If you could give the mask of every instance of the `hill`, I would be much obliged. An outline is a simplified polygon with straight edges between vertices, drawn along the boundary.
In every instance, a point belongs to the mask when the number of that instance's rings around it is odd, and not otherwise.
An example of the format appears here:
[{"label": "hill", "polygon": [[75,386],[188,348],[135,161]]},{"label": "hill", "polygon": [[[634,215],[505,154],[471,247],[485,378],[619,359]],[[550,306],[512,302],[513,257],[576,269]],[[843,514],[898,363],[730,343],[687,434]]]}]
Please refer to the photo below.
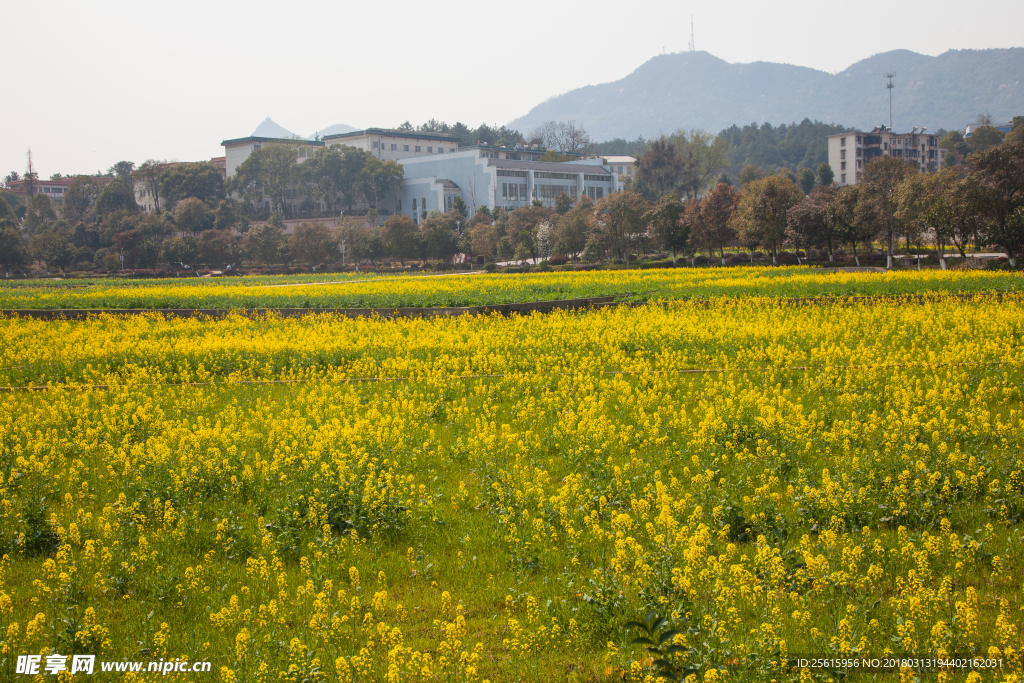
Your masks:
[{"label": "hill", "polygon": [[807,118],[859,128],[869,128],[888,121],[888,94],[883,73],[896,71],[892,121],[897,131],[923,125],[931,130],[961,128],[982,112],[991,113],[995,119],[1006,120],[1024,111],[1024,48],[983,50],[950,50],[934,58],[902,49],[878,54],[860,61],[835,75],[805,67],[765,62],[733,65],[706,52],[688,52],[655,56],[626,77],[614,82],[580,88],[540,103],[526,115],[511,122],[508,126],[526,132],[548,120],[573,120],[585,126],[595,140],[649,137],[691,126],[716,132],[737,124],[800,121]]}]

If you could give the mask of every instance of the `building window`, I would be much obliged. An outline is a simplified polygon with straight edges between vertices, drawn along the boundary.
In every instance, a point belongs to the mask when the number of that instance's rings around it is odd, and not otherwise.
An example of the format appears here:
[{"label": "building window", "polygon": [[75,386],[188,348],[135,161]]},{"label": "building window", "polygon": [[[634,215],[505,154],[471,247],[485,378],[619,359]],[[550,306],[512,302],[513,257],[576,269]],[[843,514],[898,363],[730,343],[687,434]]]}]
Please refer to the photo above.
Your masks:
[{"label": "building window", "polygon": [[415,145],[415,152],[417,153],[421,152],[421,147],[417,145],[416,147]]},{"label": "building window", "polygon": [[433,148],[429,146],[427,148],[427,153],[433,153]]},{"label": "building window", "polygon": [[397,149],[397,144],[393,143],[389,146],[392,151],[396,151]]},{"label": "building window", "polygon": [[405,152],[409,152],[409,145],[403,145],[403,151]]},{"label": "building window", "polygon": [[604,188],[602,187],[597,187],[596,190],[596,199],[600,199],[603,197],[604,193]]},{"label": "building window", "polygon": [[412,203],[412,209],[414,213],[417,209],[417,199],[415,198],[413,198]]},{"label": "building window", "polygon": [[840,145],[844,147],[845,147],[846,143],[846,139],[847,138],[844,137],[840,138]]},{"label": "building window", "polygon": [[840,153],[840,157],[841,159],[845,159],[846,157],[846,150],[841,150]]},{"label": "building window", "polygon": [[841,183],[845,184],[846,182],[846,174],[844,173],[842,174],[841,175]]},{"label": "building window", "polygon": [[528,186],[522,183],[519,187],[519,199],[522,201],[528,201],[529,197],[528,192]]},{"label": "building window", "polygon": [[454,153],[455,151],[455,149],[453,148],[449,148],[449,153]]},{"label": "building window", "polygon": [[858,145],[862,143],[862,138],[861,136],[857,136],[856,138],[856,142]]},{"label": "building window", "polygon": [[402,209],[402,203],[400,198],[397,202],[396,207],[396,213],[401,213]]},{"label": "building window", "polygon": [[379,146],[379,142],[377,141],[373,141],[372,143],[372,147],[373,149],[377,149]]},{"label": "building window", "polygon": [[253,143],[252,147],[253,151],[255,151],[261,149],[261,143]]},{"label": "building window", "polygon": [[305,158],[307,155],[307,150],[304,148],[300,148],[298,154],[299,158]]}]

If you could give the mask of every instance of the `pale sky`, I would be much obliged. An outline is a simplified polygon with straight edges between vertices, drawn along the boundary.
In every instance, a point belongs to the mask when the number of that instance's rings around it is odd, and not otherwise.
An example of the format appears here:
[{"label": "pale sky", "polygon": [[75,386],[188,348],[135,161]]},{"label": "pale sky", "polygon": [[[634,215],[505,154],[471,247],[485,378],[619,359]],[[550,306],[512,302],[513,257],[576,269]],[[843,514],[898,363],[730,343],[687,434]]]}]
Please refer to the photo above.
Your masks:
[{"label": "pale sky", "polygon": [[901,48],[935,56],[949,49],[1020,47],[1024,42],[1024,1],[994,0],[977,5],[949,1],[870,0],[854,3],[765,1],[704,2],[632,0],[482,2],[478,0],[365,2],[179,0],[170,4],[105,0],[90,2],[12,2],[4,3],[2,31],[7,78],[0,103],[0,172],[24,171],[29,147],[40,176],[96,172],[124,159],[140,163],[147,158],[197,160],[223,155],[221,140],[248,136],[266,116],[303,137],[337,122],[359,127],[393,127],[408,119],[415,125],[432,118],[469,124],[509,122],[543,100],[581,86],[621,79],[657,53],[685,51],[693,12],[696,46],[730,62],[783,62],[835,72],[876,53]]}]

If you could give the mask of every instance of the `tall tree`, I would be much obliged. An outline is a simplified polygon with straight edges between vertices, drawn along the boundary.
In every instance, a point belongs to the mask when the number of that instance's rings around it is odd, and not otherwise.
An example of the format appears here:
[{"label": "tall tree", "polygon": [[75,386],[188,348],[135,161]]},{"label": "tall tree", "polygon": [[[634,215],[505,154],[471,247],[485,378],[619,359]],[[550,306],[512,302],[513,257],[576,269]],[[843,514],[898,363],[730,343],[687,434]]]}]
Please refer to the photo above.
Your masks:
[{"label": "tall tree", "polygon": [[44,194],[36,194],[29,201],[24,220],[24,226],[31,233],[57,218],[51,200]]},{"label": "tall tree", "polygon": [[165,200],[165,208],[172,210],[178,202],[188,198],[195,198],[204,202],[213,209],[224,196],[224,184],[220,169],[206,162],[176,164],[163,170],[160,175],[160,190]]},{"label": "tall tree", "polygon": [[65,269],[73,263],[77,252],[72,240],[73,233],[70,227],[63,221],[56,221],[41,228],[32,235],[31,246],[35,256],[45,264],[48,270],[53,269],[59,269],[64,276]]},{"label": "tall tree", "polygon": [[872,219],[876,222],[877,232],[881,234],[887,245],[887,268],[893,268],[894,242],[903,229],[899,213],[898,187],[908,175],[917,172],[915,167],[899,158],[888,156],[880,156],[865,164],[861,184],[863,189],[860,198],[861,205],[859,209],[864,217]]},{"label": "tall tree", "polygon": [[139,209],[136,203],[134,192],[128,182],[122,177],[118,176],[104,187],[97,197],[94,208],[97,215],[101,220],[108,215],[116,211],[126,211],[132,213],[137,213]]},{"label": "tall tree", "polygon": [[806,167],[801,167],[797,175],[797,181],[801,189],[805,195],[810,194],[816,183],[815,173],[810,169]]},{"label": "tall tree", "polygon": [[827,219],[828,208],[835,199],[838,189],[831,186],[819,186],[789,209],[787,216],[787,239],[798,250],[820,245],[826,246],[829,256],[829,262],[833,261],[833,248],[836,238]]},{"label": "tall tree", "polygon": [[682,220],[686,206],[676,194],[666,194],[645,214],[644,219],[648,226],[653,242],[660,247],[670,250],[672,255],[673,265],[676,265],[678,253],[682,252],[687,248],[689,240],[689,223]]},{"label": "tall tree", "polygon": [[236,169],[236,174],[230,179],[228,190],[238,194],[253,204],[261,204],[265,195],[269,200],[272,210],[283,214],[285,210],[285,202],[290,188],[295,179],[298,156],[297,145],[281,143],[279,144],[268,144],[250,154]]},{"label": "tall tree", "polygon": [[687,220],[691,225],[696,239],[711,251],[717,249],[723,265],[725,264],[724,247],[737,238],[732,223],[741,195],[732,186],[720,184],[700,200],[690,200],[694,207]]},{"label": "tall tree", "polygon": [[443,214],[433,211],[421,223],[419,227],[421,240],[428,256],[442,262],[450,264],[454,256],[458,251],[459,237],[453,217],[448,214]]},{"label": "tall tree", "polygon": [[730,143],[726,137],[714,135],[705,131],[694,128],[688,132],[678,131],[669,139],[678,150],[683,163],[681,178],[681,187],[692,199],[697,196],[713,182],[720,171],[730,167],[729,155]]},{"label": "tall tree", "polygon": [[132,174],[142,185],[143,190],[150,196],[153,197],[153,204],[154,210],[159,214],[162,208],[160,205],[160,178],[163,168],[167,162],[150,159],[145,162]]},{"label": "tall tree", "polygon": [[543,145],[561,154],[579,155],[587,151],[593,143],[590,136],[583,125],[578,125],[574,120],[560,122],[552,121],[545,122],[529,133],[528,137],[541,140]]},{"label": "tall tree", "polygon": [[381,229],[381,235],[388,251],[393,256],[398,257],[403,267],[407,259],[413,258],[417,252],[419,233],[419,228],[411,218],[403,214],[396,214],[389,217],[384,223]]},{"label": "tall tree", "polygon": [[595,236],[605,249],[615,253],[628,264],[630,252],[636,245],[645,232],[644,216],[650,208],[650,203],[637,193],[629,192],[618,192],[606,196],[596,203],[593,220]]},{"label": "tall tree", "polygon": [[84,221],[90,213],[103,187],[90,176],[76,176],[65,192],[61,208],[63,218],[69,222],[76,223]]},{"label": "tall tree", "polygon": [[19,225],[19,221],[17,216],[3,196],[0,196],[0,229],[5,228],[11,228],[16,229]]},{"label": "tall tree", "polygon": [[390,194],[396,192],[404,175],[404,167],[396,161],[382,161],[371,156],[366,161],[360,174],[360,186],[362,192],[373,209],[379,212],[381,202]]},{"label": "tall tree", "polygon": [[119,161],[109,168],[108,169],[107,173],[123,180],[127,183],[130,188],[134,189],[134,181],[132,176],[135,165],[133,162],[127,161]]},{"label": "tall tree", "polygon": [[877,234],[876,225],[870,220],[865,220],[857,208],[861,205],[861,186],[851,185],[839,189],[834,200],[830,203],[826,211],[826,219],[829,225],[829,230],[836,235],[838,241],[851,245],[856,265],[860,266],[859,257],[857,250],[858,243],[870,242]]},{"label": "tall tree", "polygon": [[677,192],[681,183],[681,179],[684,169],[684,163],[675,145],[663,138],[653,142],[650,147],[636,162],[636,171],[637,181],[657,197]]},{"label": "tall tree", "polygon": [[779,173],[750,183],[745,186],[737,207],[735,226],[746,243],[763,245],[771,252],[773,264],[777,264],[777,257],[779,248],[785,240],[789,209],[802,199],[804,195],[794,182]]},{"label": "tall tree", "polygon": [[190,197],[177,202],[174,211],[174,220],[179,231],[183,234],[190,234],[197,237],[202,231],[214,228],[214,217],[208,205],[198,198]]},{"label": "tall tree", "polygon": [[308,194],[316,200],[324,204],[329,215],[337,216],[344,196],[345,174],[345,156],[339,146],[318,148],[304,163],[297,165],[296,172],[306,186]]},{"label": "tall tree", "polygon": [[824,186],[830,186],[833,184],[835,175],[833,170],[827,162],[821,162],[817,168],[817,180],[819,185]]},{"label": "tall tree", "polygon": [[976,179],[981,189],[987,225],[988,241],[1004,249],[1008,255],[1011,265],[1016,266],[1016,258],[1024,249],[1024,142],[1012,141],[971,154],[971,176]]},{"label": "tall tree", "polygon": [[538,258],[537,232],[541,225],[549,220],[552,210],[537,206],[515,208],[509,213],[506,225],[506,233],[515,248],[515,259]]},{"label": "tall tree", "polygon": [[289,240],[289,244],[295,253],[296,257],[308,264],[313,265],[324,262],[337,251],[337,238],[333,230],[320,223],[302,223],[296,227],[293,234]]},{"label": "tall tree", "polygon": [[1004,133],[989,125],[983,125],[973,131],[970,136],[966,141],[968,150],[972,154],[983,151],[1001,143],[1005,135]]},{"label": "tall tree", "polygon": [[591,234],[591,222],[593,214],[593,208],[589,206],[576,206],[564,213],[558,220],[555,237],[556,244],[563,250],[566,255],[576,261],[582,253]]},{"label": "tall tree", "polygon": [[3,223],[2,216],[2,205],[0,205],[0,270],[4,271],[5,277],[9,277],[12,271],[25,267],[30,264],[31,259],[21,234],[16,228]]},{"label": "tall tree", "polygon": [[249,230],[245,240],[247,253],[260,260],[265,262],[268,268],[278,256],[283,243],[284,237],[283,231],[280,227],[269,222],[258,224]]}]

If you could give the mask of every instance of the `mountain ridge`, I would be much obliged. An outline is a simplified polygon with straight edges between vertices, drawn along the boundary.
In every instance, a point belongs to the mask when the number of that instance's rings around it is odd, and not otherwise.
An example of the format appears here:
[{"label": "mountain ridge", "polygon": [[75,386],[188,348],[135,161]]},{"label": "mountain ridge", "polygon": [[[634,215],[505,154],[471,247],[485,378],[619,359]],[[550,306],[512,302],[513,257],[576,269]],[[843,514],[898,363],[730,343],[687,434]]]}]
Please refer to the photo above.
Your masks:
[{"label": "mountain ridge", "polygon": [[898,130],[924,126],[932,130],[960,128],[984,111],[1003,121],[1024,110],[1024,48],[998,48],[987,50],[949,50],[935,57],[906,50],[894,50],[867,57],[834,74],[807,67],[770,62],[730,63],[703,51],[656,55],[620,80],[585,86],[544,101],[507,125],[526,133],[547,120],[573,120],[585,126],[595,140],[648,137],[694,127],[716,132],[735,124],[788,123],[808,118],[866,129],[888,121],[888,95],[883,74],[894,69],[897,73],[893,101],[893,126]]}]

